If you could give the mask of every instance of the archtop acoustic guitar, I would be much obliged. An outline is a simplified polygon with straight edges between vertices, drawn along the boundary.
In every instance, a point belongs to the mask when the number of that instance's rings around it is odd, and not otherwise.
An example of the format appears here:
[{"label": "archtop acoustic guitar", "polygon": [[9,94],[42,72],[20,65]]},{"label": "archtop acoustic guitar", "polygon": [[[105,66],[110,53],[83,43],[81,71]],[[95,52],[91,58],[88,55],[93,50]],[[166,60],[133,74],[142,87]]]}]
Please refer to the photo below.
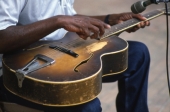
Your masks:
[{"label": "archtop acoustic guitar", "polygon": [[[74,33],[70,32],[66,34],[64,38],[58,41],[54,42],[41,42],[36,43],[30,47],[18,51],[14,53],[6,54],[3,55],[3,73],[4,87],[12,93],[20,97],[30,101],[36,103],[49,106],[68,106],[81,104],[89,101],[95,98],[100,92],[102,88],[102,77],[104,76],[117,74],[121,73],[127,69],[128,59],[128,43],[124,40],[115,35],[120,33],[140,23],[140,21],[136,19],[131,19],[120,24],[115,25],[105,31],[105,34],[98,40],[90,39],[84,40],[80,38]],[[149,21],[150,20],[164,14],[166,12],[163,10],[155,10],[155,11],[148,13],[144,15]]]}]

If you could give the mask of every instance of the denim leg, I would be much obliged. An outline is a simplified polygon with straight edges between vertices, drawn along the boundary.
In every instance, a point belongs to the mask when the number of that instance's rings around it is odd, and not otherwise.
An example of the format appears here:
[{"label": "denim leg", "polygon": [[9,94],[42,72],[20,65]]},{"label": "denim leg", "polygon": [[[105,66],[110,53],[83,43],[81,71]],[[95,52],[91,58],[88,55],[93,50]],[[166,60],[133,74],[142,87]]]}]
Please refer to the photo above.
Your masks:
[{"label": "denim leg", "polygon": [[147,95],[148,77],[149,67],[150,61],[150,57],[149,52],[147,48],[144,44],[139,42],[129,41],[129,48],[128,53],[129,51],[128,60],[128,69],[124,72],[120,74],[114,75],[116,76],[104,77],[103,80],[105,82],[109,82],[118,80],[118,89],[119,91],[117,96],[116,101],[117,112],[148,112],[147,99]]},{"label": "denim leg", "polygon": [[76,108],[69,112],[102,112],[102,110],[100,102],[98,98],[95,98],[95,99],[87,103],[77,106],[76,107]]},{"label": "denim leg", "polygon": [[95,98],[95,99],[91,101],[84,104],[79,105],[75,106],[66,107],[58,108],[53,107],[55,108],[48,108],[44,109],[45,111],[43,112],[102,112],[102,110],[100,102],[98,98]]}]

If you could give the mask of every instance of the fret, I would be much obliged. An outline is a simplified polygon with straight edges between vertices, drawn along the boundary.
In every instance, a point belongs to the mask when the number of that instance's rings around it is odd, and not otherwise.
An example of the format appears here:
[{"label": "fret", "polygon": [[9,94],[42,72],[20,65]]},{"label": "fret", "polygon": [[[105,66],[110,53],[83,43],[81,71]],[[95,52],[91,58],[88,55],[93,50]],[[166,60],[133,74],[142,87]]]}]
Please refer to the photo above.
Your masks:
[{"label": "fret", "polygon": [[[137,25],[138,24],[140,23],[140,20],[134,18],[129,20],[128,20],[118,24],[114,25],[109,29],[106,29],[105,32],[105,34],[100,38],[103,39],[112,35],[117,34],[123,31],[125,31],[125,30]],[[150,20],[154,18],[163,14],[164,14],[164,11],[162,10],[163,11],[157,10],[154,11],[146,14],[142,15],[148,19],[146,20]]]},{"label": "fret", "polygon": [[161,11],[156,10],[154,11],[143,15],[143,16],[149,19],[150,18],[157,15],[161,13]]}]

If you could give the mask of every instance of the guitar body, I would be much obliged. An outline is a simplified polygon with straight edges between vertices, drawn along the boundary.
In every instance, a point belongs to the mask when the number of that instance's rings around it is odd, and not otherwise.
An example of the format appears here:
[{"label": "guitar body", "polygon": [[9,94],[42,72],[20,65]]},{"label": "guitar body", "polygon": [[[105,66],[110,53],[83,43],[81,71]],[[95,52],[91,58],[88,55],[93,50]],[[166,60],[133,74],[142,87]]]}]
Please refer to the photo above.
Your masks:
[{"label": "guitar body", "polygon": [[[104,76],[116,74],[123,72],[127,69],[127,64],[128,46],[127,42],[120,38],[116,36],[112,36],[99,41],[92,39],[85,40],[81,39],[74,33],[68,32],[64,38],[56,42],[52,42],[53,46],[56,45],[63,46],[79,55],[76,57],[60,51],[49,47],[51,43],[47,43],[43,44],[37,43],[28,48],[14,53],[6,54],[3,57],[3,75],[4,85],[10,92],[27,100],[40,104],[50,106],[68,106],[81,104],[89,101],[95,98],[100,92],[102,88],[102,77]],[[22,78],[18,78],[17,71],[22,68],[30,62],[37,54],[43,55],[55,60],[55,63],[49,65],[39,69],[35,70],[24,75],[22,73]],[[27,69],[32,69],[37,67],[44,63],[41,59],[35,62],[39,64],[33,64],[29,67],[23,70],[25,74],[25,72],[30,71]]]},{"label": "guitar body", "polygon": [[[13,53],[3,55],[3,73],[4,87],[12,93],[24,99],[40,104],[50,106],[69,106],[81,104],[89,101],[95,98],[100,92],[102,88],[102,77],[121,73],[127,69],[128,43],[115,35],[120,33],[140,23],[141,22],[137,19],[134,18],[112,26],[112,28],[105,30],[105,33],[101,39],[102,40],[96,40],[92,39],[84,40],[80,38],[74,33],[70,32],[66,34],[64,38],[56,42],[40,42],[36,43],[25,49]],[[144,15],[143,16],[150,20],[159,16],[165,14],[165,10],[163,9],[153,11]]]}]

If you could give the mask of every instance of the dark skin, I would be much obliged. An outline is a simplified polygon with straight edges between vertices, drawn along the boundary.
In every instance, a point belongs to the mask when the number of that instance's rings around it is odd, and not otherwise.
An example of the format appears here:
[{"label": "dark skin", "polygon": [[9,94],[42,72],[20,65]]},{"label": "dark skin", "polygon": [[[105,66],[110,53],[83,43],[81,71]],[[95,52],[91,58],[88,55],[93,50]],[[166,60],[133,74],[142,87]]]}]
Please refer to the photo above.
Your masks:
[{"label": "dark skin", "polygon": [[[104,33],[104,29],[110,28],[110,25],[113,25],[132,18],[136,18],[142,21],[139,25],[136,26],[131,29],[127,30],[127,32],[133,32],[139,29],[140,28],[144,28],[145,26],[149,26],[149,21],[145,21],[145,18],[138,14],[128,13],[122,13],[120,14],[111,14],[109,18],[109,25],[104,23],[104,18],[107,16],[95,16],[91,17],[79,15],[72,16],[68,16],[60,15],[49,18],[48,19],[39,21],[31,24],[20,26],[11,26],[7,28],[4,30],[0,30],[0,54],[2,54],[21,48],[23,48],[35,42],[49,34],[56,30],[60,28],[63,28],[67,30],[72,32],[76,32],[80,37],[86,40],[89,37],[93,39],[97,39],[99,34],[101,37]],[[93,35],[90,35],[92,31]]]}]

